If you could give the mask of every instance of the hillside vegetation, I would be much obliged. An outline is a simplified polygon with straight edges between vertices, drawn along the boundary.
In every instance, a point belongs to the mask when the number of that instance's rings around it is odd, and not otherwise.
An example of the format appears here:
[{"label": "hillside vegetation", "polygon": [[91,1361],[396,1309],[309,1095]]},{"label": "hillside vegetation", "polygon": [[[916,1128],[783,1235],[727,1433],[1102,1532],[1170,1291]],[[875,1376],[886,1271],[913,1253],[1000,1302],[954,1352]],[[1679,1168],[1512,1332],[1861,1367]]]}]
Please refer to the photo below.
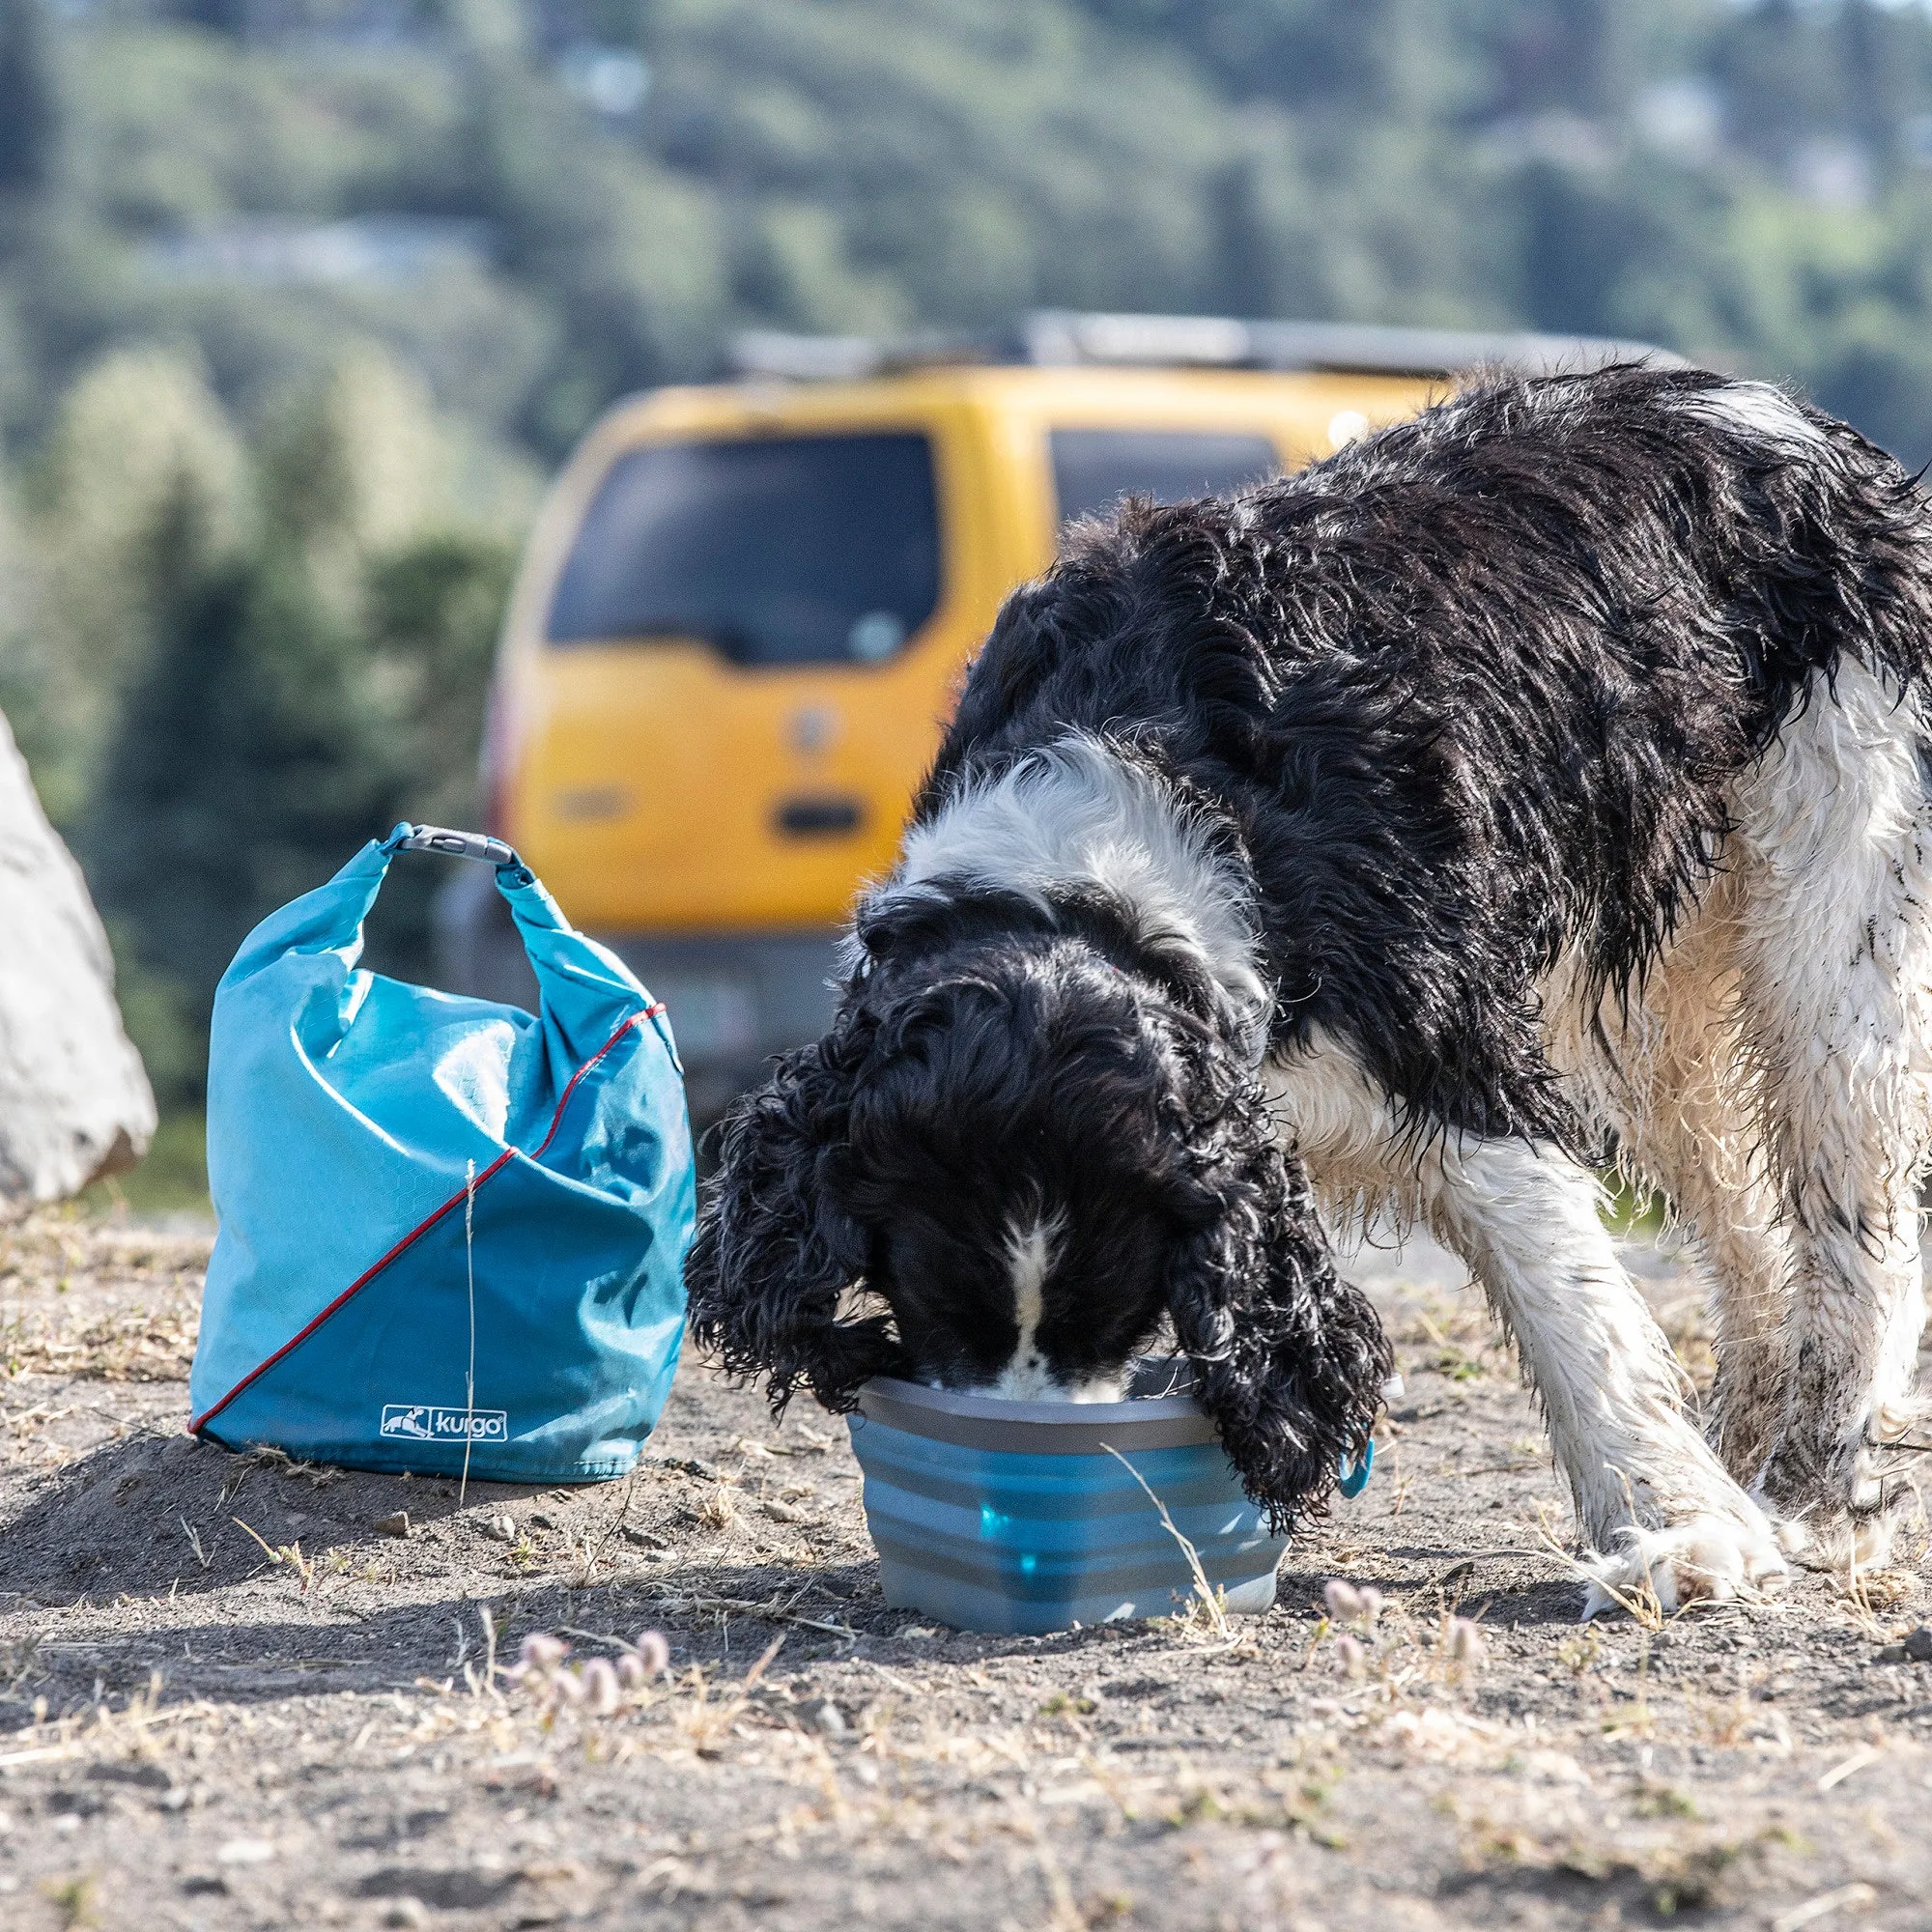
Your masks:
[{"label": "hillside vegetation", "polygon": [[[515,550],[544,473],[616,394],[713,371],[732,328],[986,327],[1040,303],[1620,332],[1803,385],[1917,465],[1932,449],[1932,15],[1864,0],[0,0],[0,696],[116,929],[133,1023],[169,1095],[192,1101],[212,980],[245,925],[399,812],[473,816],[470,775],[488,651]],[[424,906],[396,907],[389,956],[420,962]]]}]

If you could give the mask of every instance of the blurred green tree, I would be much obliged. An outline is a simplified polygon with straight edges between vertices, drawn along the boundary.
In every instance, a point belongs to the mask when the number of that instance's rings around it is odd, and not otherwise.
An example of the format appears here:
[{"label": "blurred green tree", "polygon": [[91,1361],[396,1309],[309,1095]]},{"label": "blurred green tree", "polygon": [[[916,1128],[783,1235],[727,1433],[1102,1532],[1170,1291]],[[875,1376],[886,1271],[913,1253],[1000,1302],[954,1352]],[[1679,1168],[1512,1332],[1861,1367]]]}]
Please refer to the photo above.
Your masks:
[{"label": "blurred green tree", "polygon": [[[421,536],[373,560],[366,582],[364,633],[374,665],[395,709],[397,759],[402,773],[401,814],[416,821],[458,826],[480,826],[484,814],[476,781],[488,672],[517,560],[515,546],[481,533],[444,530]],[[432,971],[432,909],[444,875],[426,864],[398,869],[385,889],[370,926],[369,963],[382,970],[419,980]]]},{"label": "blurred green tree", "polygon": [[60,115],[53,62],[41,0],[0,0],[0,197],[20,197],[42,189],[52,177],[60,135]]},{"label": "blurred green tree", "polygon": [[[240,476],[246,504],[239,518],[192,465],[150,466],[150,494],[117,512],[131,605],[145,615],[75,840],[118,946],[130,1026],[171,1105],[197,1100],[213,988],[241,938],[267,912],[325,879],[363,841],[403,817],[463,821],[473,815],[475,761],[487,668],[516,554],[509,540],[462,525],[443,427],[416,384],[383,357],[365,350],[346,357],[323,383],[287,399],[260,434]],[[419,976],[428,966],[431,875],[411,867],[384,897],[371,931],[371,963]],[[80,470],[91,441],[76,426],[68,444]],[[170,396],[170,388],[123,383],[126,394]],[[96,416],[122,391],[103,377]]]},{"label": "blurred green tree", "polygon": [[[189,501],[178,495],[153,538],[156,631],[150,659],[129,691],[82,839],[96,895],[124,931],[124,955],[161,985],[197,1037],[203,1037],[215,982],[247,928],[268,910],[318,883],[366,838],[395,818],[404,788],[395,722],[376,686],[361,641],[328,611],[300,554],[273,538],[250,554],[210,562]],[[197,1081],[199,1065],[177,1069],[178,1081]]]}]

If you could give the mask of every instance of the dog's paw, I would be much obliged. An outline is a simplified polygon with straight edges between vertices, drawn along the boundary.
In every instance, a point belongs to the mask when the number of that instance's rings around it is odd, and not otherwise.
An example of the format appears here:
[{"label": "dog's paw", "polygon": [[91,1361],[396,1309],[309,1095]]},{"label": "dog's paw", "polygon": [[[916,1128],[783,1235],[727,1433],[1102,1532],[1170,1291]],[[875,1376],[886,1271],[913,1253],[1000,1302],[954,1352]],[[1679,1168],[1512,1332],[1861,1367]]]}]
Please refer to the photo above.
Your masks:
[{"label": "dog's paw", "polygon": [[1914,1490],[1888,1448],[1920,1411],[1916,1404],[1910,1417],[1873,1417],[1854,1441],[1818,1444],[1787,1440],[1768,1462],[1750,1493],[1775,1523],[1779,1546],[1790,1559],[1807,1570],[1844,1574],[1885,1566],[1905,1505],[1912,1500]]},{"label": "dog's paw", "polygon": [[1856,1514],[1840,1506],[1822,1506],[1776,1519],[1776,1535],[1781,1550],[1793,1563],[1812,1572],[1849,1574],[1884,1567],[1889,1558],[1896,1517],[1878,1513]]},{"label": "dog's paw", "polygon": [[1591,1579],[1582,1614],[1584,1622],[1611,1606],[1628,1606],[1648,1596],[1667,1614],[1697,1601],[1720,1602],[1766,1594],[1783,1586],[1790,1573],[1768,1522],[1711,1513],[1660,1530],[1628,1525],[1621,1533],[1622,1548],[1588,1563]]}]

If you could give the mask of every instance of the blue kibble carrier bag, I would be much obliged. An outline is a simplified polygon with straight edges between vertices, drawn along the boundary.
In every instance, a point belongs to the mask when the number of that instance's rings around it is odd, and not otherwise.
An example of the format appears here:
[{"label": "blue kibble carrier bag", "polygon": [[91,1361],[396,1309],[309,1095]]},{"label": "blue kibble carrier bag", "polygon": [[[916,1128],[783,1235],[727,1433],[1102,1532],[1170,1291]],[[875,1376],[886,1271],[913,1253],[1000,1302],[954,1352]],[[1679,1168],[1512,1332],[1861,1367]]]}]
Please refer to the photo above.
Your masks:
[{"label": "blue kibble carrier bag", "polygon": [[[613,954],[573,930],[553,899],[505,844],[474,835],[404,825],[253,930],[218,985],[210,1042],[208,1146],[210,1187],[219,1220],[190,1382],[193,1431],[227,1446],[274,1445],[295,1456],[355,1466],[532,1483],[596,1480],[628,1472],[656,1421],[676,1368],[686,1312],[681,1269],[695,1216],[695,1168],[681,1071],[665,1011]],[[540,1013],[411,985],[358,969],[363,924],[398,849],[440,852],[493,862],[540,989]]]}]

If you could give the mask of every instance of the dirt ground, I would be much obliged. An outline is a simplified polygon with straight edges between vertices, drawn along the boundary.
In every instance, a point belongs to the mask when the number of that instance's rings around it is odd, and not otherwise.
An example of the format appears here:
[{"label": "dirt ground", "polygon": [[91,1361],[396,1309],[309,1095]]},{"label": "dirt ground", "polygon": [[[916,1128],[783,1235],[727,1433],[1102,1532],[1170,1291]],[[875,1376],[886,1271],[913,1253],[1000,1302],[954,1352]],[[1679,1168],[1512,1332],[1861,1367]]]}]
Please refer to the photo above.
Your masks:
[{"label": "dirt ground", "polygon": [[[1200,1621],[1021,1638],[953,1634],[884,1605],[842,1423],[800,1410],[775,1431],[757,1402],[687,1360],[647,1463],[631,1482],[568,1492],[383,1478],[228,1455],[181,1435],[204,1241],[47,1216],[0,1234],[0,1924],[8,1928],[381,1926],[1172,1928],[1706,1925],[1932,1925],[1932,1665],[1886,1660],[1928,1605],[1922,1524],[1908,1539],[1911,1567],[1868,1578],[1856,1598],[1808,1577],[1770,1608],[1693,1611],[1651,1632],[1626,1616],[1579,1629],[1580,1589],[1558,1548],[1569,1522],[1533,1413],[1459,1272],[1435,1249],[1364,1257],[1407,1376],[1367,1493],[1297,1538],[1282,1567],[1278,1606],[1221,1640]],[[530,1632],[561,1634],[583,1661],[648,1628],[668,1638],[670,1670],[600,1715],[490,1676]],[[1693,1371],[1707,1368],[1690,1280],[1667,1256],[1631,1253]],[[1385,1606],[1358,1659],[1322,1618],[1326,1580],[1378,1585]],[[1444,1635],[1448,1611],[1480,1622],[1481,1655]]]}]

